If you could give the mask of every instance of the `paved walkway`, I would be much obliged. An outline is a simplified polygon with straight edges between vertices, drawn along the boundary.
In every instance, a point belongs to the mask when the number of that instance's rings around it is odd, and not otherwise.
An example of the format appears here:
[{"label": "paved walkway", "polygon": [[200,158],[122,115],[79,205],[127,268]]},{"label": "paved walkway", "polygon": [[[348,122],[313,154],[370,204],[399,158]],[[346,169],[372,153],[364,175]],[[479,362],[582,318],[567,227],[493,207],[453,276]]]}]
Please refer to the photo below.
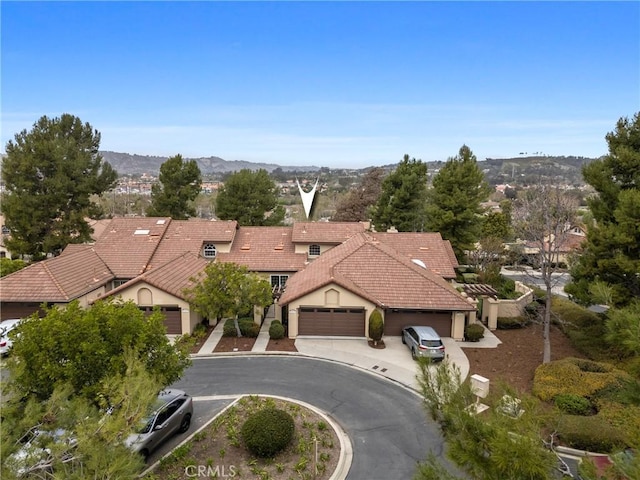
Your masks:
[{"label": "paved walkway", "polygon": [[[367,341],[363,338],[325,337],[298,337],[295,342],[298,354],[340,362],[381,375],[415,390],[419,389],[416,375],[418,371],[416,362],[412,360],[409,350],[403,345],[399,336],[384,337],[386,348],[382,349],[376,349],[369,347]],[[466,347],[475,348],[495,348],[502,342],[491,332],[485,329],[485,337],[478,342],[459,342],[449,338],[443,338],[446,354],[450,361],[458,367],[464,379],[471,373],[469,362],[462,348]],[[207,340],[201,348],[197,356],[210,355],[223,355],[229,353],[211,354],[222,336],[224,322],[220,322],[214,329]],[[269,327],[273,318],[266,318],[251,352],[253,354],[267,354],[266,349],[269,339]],[[238,354],[247,354],[246,351]]]}]

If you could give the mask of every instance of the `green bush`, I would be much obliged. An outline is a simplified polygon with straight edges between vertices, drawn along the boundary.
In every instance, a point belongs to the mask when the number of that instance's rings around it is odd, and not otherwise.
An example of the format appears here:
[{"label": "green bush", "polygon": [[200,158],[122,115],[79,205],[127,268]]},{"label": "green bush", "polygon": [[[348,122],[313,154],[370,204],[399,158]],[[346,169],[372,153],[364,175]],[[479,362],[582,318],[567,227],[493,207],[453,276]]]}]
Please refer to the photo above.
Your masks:
[{"label": "green bush", "polygon": [[526,318],[522,317],[497,317],[497,328],[503,330],[513,329],[517,329],[522,328],[526,326],[530,323]]},{"label": "green bush", "polygon": [[253,455],[262,458],[271,458],[276,454],[286,448],[292,441],[295,428],[292,416],[288,413],[282,410],[272,407],[268,407],[258,411],[246,420],[241,429],[241,436],[245,446]]},{"label": "green bush", "polygon": [[464,283],[469,284],[476,284],[478,281],[478,274],[474,273],[462,273],[463,281]]},{"label": "green bush", "polygon": [[481,324],[475,323],[468,325],[465,329],[465,337],[466,341],[473,342],[477,342],[484,337],[484,328]]},{"label": "green bush", "polygon": [[561,394],[554,397],[554,402],[557,408],[564,413],[571,415],[577,415],[584,416],[593,414],[594,412],[593,406],[587,398],[572,394]]},{"label": "green bush", "polygon": [[269,328],[269,333],[270,339],[277,340],[284,338],[285,334],[285,329],[281,322],[277,320],[273,320]]},{"label": "green bush", "polygon": [[[241,333],[243,337],[254,338],[258,336],[260,329],[260,325],[258,325],[254,322],[253,318],[248,317],[238,318],[238,324]],[[233,319],[226,319],[223,329],[223,336],[228,337],[233,337],[237,335]]]},{"label": "green bush", "polygon": [[582,359],[570,358],[560,360],[540,365],[536,370],[534,375],[533,394],[544,401],[550,401],[558,395],[567,393],[585,397],[591,397],[603,389],[616,387],[633,378],[625,372],[607,364]]},{"label": "green bush", "polygon": [[223,336],[226,337],[233,337],[237,336],[237,332],[234,323],[233,319],[227,319],[223,327]]},{"label": "green bush", "polygon": [[613,427],[606,421],[598,416],[581,416],[563,415],[558,426],[558,437],[564,444],[577,449],[600,453],[609,453],[624,447],[625,442],[621,432],[617,429]]},{"label": "green bush", "polygon": [[383,319],[382,314],[379,310],[375,309],[370,315],[369,320],[368,332],[369,336],[375,343],[379,342],[382,338],[384,330],[384,323]]}]

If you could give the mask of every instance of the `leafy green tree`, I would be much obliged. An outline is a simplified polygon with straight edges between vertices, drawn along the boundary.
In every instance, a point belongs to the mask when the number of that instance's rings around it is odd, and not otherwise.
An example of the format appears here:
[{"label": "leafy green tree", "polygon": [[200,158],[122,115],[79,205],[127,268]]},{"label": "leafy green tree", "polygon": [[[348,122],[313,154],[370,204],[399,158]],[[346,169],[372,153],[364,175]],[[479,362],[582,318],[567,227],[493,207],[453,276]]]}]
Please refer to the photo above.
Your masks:
[{"label": "leafy green tree", "polygon": [[575,222],[578,205],[577,199],[569,193],[557,186],[539,184],[534,187],[523,191],[521,197],[516,202],[513,213],[514,230],[519,238],[526,241],[536,250],[535,259],[536,265],[540,267],[540,275],[545,287],[545,310],[543,320],[543,363],[549,363],[551,359],[551,351],[550,334],[552,291],[553,287],[557,285],[559,279],[554,275],[560,267],[560,260],[559,256],[565,247],[567,239],[570,233],[570,228]]},{"label": "leafy green tree", "polygon": [[377,167],[368,171],[364,176],[360,185],[349,191],[347,195],[339,202],[336,208],[336,212],[331,221],[348,222],[368,221],[370,217],[370,210],[377,201],[380,196],[382,188],[382,184],[385,173],[383,168]]},{"label": "leafy green tree", "polygon": [[[144,418],[155,400],[161,385],[151,376],[142,360],[128,348],[123,354],[126,366],[125,371],[106,378],[103,384],[106,398],[110,399],[112,409],[100,408],[84,397],[73,394],[73,387],[58,383],[48,400],[42,401],[32,397],[27,400],[9,397],[3,405],[3,416],[0,436],[2,443],[3,460],[0,472],[1,478],[14,478],[17,471],[30,467],[35,467],[28,478],[55,478],[74,479],[99,478],[106,479],[137,478],[143,466],[143,459],[122,442]],[[43,431],[64,431],[69,439],[73,439],[73,443],[66,442],[64,437],[54,437],[37,460],[14,455],[22,446],[18,440],[35,427]],[[36,444],[42,438],[36,437]]]},{"label": "leafy green tree", "polygon": [[585,247],[571,270],[572,283],[566,286],[565,290],[578,301],[586,305],[591,303],[589,288],[594,281],[601,281],[612,287],[612,301],[614,306],[622,307],[640,296],[640,231],[640,208],[640,116],[640,111],[632,119],[622,118],[617,122],[616,130],[606,135],[609,151],[607,155],[584,166],[583,175],[585,181],[595,189],[598,194],[588,198],[587,202],[595,221],[587,231]]},{"label": "leafy green tree", "polygon": [[159,183],[152,185],[151,197],[152,202],[147,212],[147,216],[166,217],[183,220],[196,215],[196,211],[193,203],[200,192],[202,180],[200,170],[195,160],[183,160],[182,156],[178,154],[166,160],[160,167]]},{"label": "leafy green tree", "polygon": [[237,320],[238,316],[252,312],[254,306],[265,307],[271,304],[273,300],[270,283],[255,273],[250,273],[246,267],[229,262],[222,263],[212,262],[205,269],[202,275],[194,279],[197,283],[185,292],[189,297],[194,309],[204,317],[219,321],[223,318],[231,317],[235,318],[236,328],[239,337],[241,335]]},{"label": "leafy green tree", "polygon": [[[534,399],[527,397],[521,399],[521,414],[517,420],[501,412],[498,404],[481,415],[476,415],[474,406],[476,399],[470,383],[463,381],[459,369],[446,360],[437,368],[431,367],[427,359],[420,359],[418,379],[427,412],[440,426],[447,444],[447,456],[461,469],[472,478],[480,480],[493,480],[497,479],[514,480],[530,479],[535,480],[550,480],[555,478],[553,471],[557,460],[552,452],[544,448],[539,434],[543,417]],[[418,480],[453,479],[459,478],[450,473],[444,475],[445,471],[432,454],[426,462],[420,465],[414,479]],[[504,393],[513,396],[513,392],[505,390]],[[493,398],[502,398],[500,393]]]},{"label": "leafy green tree", "polygon": [[466,251],[473,249],[475,244],[480,238],[483,221],[481,203],[489,197],[491,190],[485,179],[484,174],[478,165],[476,157],[468,146],[464,145],[460,149],[458,155],[449,159],[434,177],[432,187],[427,194],[426,221],[426,228],[431,231],[440,232],[443,238],[450,241],[457,257],[464,258]]},{"label": "leafy green tree", "polygon": [[0,277],[1,277],[22,269],[28,265],[23,260],[19,259],[0,258]]},{"label": "leafy green tree", "polygon": [[97,302],[86,310],[76,300],[64,308],[55,307],[47,309],[45,318],[29,317],[19,327],[19,335],[15,335],[12,353],[8,362],[9,373],[12,380],[7,386],[17,398],[33,397],[40,401],[47,400],[58,385],[69,385],[74,395],[82,396],[99,405],[105,394],[103,383],[106,379],[125,372],[127,367],[123,352],[128,349],[134,352],[143,363],[148,372],[162,385],[167,385],[177,380],[190,362],[187,352],[179,350],[169,343],[163,323],[164,316],[158,311],[147,316],[132,302]]},{"label": "leafy green tree", "polygon": [[6,246],[14,254],[31,256],[35,259],[43,258],[48,254],[58,255],[67,244],[88,242],[91,238],[91,229],[86,218],[98,218],[102,213],[99,205],[91,200],[92,195],[98,195],[113,188],[117,179],[117,173],[99,154],[100,133],[88,123],[83,124],[79,118],[69,114],[64,114],[60,117],[51,119],[43,115],[34,125],[31,131],[23,130],[6,144],[7,155],[2,164],[2,175],[5,186],[1,206],[6,225],[11,230],[11,236],[6,239]]},{"label": "leafy green tree", "polygon": [[261,169],[255,172],[248,169],[243,169],[231,175],[220,189],[216,199],[216,216],[223,220],[236,220],[240,225],[249,226],[262,226],[281,225],[284,219],[285,211],[283,207],[278,204],[278,188],[265,170]]},{"label": "leafy green tree", "polygon": [[406,232],[424,231],[424,204],[427,186],[427,165],[420,160],[404,155],[403,159],[398,165],[395,170],[384,179],[382,185],[382,191],[372,212],[372,220],[375,227],[378,231],[385,231],[393,226],[399,231]]}]

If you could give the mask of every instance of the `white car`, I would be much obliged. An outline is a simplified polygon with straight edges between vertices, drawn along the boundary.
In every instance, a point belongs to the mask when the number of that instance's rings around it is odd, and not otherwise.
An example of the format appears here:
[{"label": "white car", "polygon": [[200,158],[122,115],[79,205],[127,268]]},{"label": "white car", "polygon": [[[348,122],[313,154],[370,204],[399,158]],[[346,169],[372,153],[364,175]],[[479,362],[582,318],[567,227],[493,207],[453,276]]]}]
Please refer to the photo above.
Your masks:
[{"label": "white car", "polygon": [[12,341],[8,334],[12,330],[18,325],[21,319],[7,319],[0,322],[0,355],[7,355],[12,347]]},{"label": "white car", "polygon": [[54,442],[66,447],[60,452],[57,460],[66,463],[73,461],[74,457],[73,451],[77,443],[76,439],[63,429],[49,430],[44,430],[40,424],[29,430],[18,442],[20,448],[6,459],[6,465],[17,477],[42,478],[49,478],[53,471],[53,465],[56,460],[50,447]]}]

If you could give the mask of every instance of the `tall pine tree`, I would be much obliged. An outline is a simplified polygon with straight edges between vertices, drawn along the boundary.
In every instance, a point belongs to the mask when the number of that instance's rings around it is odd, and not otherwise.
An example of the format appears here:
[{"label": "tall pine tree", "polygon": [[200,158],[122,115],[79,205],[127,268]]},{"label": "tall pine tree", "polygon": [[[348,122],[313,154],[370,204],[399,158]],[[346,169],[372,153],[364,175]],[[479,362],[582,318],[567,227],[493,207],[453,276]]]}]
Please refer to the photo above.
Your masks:
[{"label": "tall pine tree", "polygon": [[147,216],[169,217],[183,220],[196,215],[196,211],[193,202],[200,192],[202,179],[200,170],[195,160],[183,160],[182,156],[178,154],[166,160],[160,167],[159,183],[153,185],[151,195],[152,203],[147,212]]},{"label": "tall pine tree", "polygon": [[609,153],[605,156],[582,167],[585,181],[595,189],[598,194],[588,199],[588,204],[596,223],[587,231],[585,247],[571,271],[573,282],[565,287],[565,291],[584,304],[592,303],[593,297],[589,288],[596,284],[609,286],[612,306],[626,306],[632,299],[640,297],[640,212],[640,111],[632,119],[622,118],[617,122],[615,131],[606,135]]},{"label": "tall pine tree", "polygon": [[395,227],[398,231],[405,232],[423,231],[424,215],[424,203],[427,185],[427,165],[420,160],[410,159],[409,155],[405,155],[394,171],[385,178],[382,184],[382,191],[373,211],[372,220],[375,227],[378,231],[384,231],[391,227]]},{"label": "tall pine tree", "polygon": [[82,243],[90,240],[92,231],[86,218],[97,218],[102,214],[101,209],[90,197],[114,188],[118,173],[99,155],[100,133],[89,124],[70,114],[64,114],[58,118],[41,117],[29,132],[25,129],[6,144],[7,155],[2,164],[2,175],[5,187],[1,208],[11,235],[6,241],[7,248],[15,255],[28,255],[35,259],[44,257],[48,254],[58,255],[68,243]]},{"label": "tall pine tree", "polygon": [[426,224],[428,230],[441,233],[443,238],[450,241],[458,259],[464,258],[465,252],[472,249],[480,237],[483,220],[481,216],[481,203],[489,197],[491,190],[485,179],[484,173],[479,168],[476,157],[468,146],[464,145],[460,148],[458,155],[449,159],[434,177],[432,187],[427,193]]}]

